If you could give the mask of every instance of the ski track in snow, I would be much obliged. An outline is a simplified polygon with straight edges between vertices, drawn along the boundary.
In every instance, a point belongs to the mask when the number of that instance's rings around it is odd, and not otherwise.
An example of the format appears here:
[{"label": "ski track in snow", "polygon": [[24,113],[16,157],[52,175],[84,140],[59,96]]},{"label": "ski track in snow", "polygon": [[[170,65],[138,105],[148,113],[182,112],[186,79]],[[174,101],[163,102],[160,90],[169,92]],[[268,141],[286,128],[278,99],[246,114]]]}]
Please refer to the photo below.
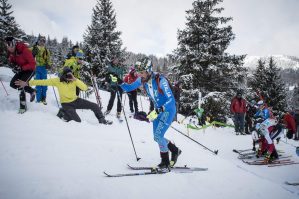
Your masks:
[{"label": "ski track in snow", "polygon": [[[68,198],[72,199],[101,198],[142,198],[146,199],[159,198],[213,198],[272,199],[288,199],[299,198],[299,187],[284,185],[285,181],[299,182],[299,165],[294,165],[270,168],[266,166],[247,165],[239,160],[232,149],[246,149],[252,147],[251,136],[235,136],[232,128],[209,128],[204,131],[189,130],[190,136],[213,150],[219,149],[219,155],[214,155],[170,128],[166,134],[167,138],[174,141],[179,148],[183,151],[178,161],[177,166],[187,165],[191,167],[208,167],[208,171],[188,173],[169,173],[162,175],[115,178],[108,178],[104,176],[103,171],[113,174],[133,172],[127,168],[127,164],[139,166],[153,166],[160,162],[158,147],[152,137],[152,124],[135,120],[127,116],[132,135],[137,153],[141,160],[137,163],[132,147],[125,120],[121,124],[112,114],[116,114],[116,101],[112,113],[106,117],[114,122],[111,126],[100,125],[91,111],[85,110],[76,110],[83,121],[80,123],[72,122],[66,123],[56,117],[58,110],[52,88],[48,86],[48,106],[28,102],[28,112],[22,115],[17,114],[18,104],[18,91],[9,87],[9,80],[13,74],[6,68],[0,67],[0,77],[9,93],[8,97],[0,84],[0,199],[39,199]],[[288,155],[292,155],[292,160],[299,161],[294,147],[289,144],[297,146],[299,142],[289,141],[288,144],[281,142],[276,146]],[[99,91],[105,108],[101,111],[105,111],[109,97],[109,92]],[[174,127],[187,134],[186,127],[177,123],[173,123]],[[144,111],[148,112],[149,104],[146,98],[142,97]],[[128,98],[126,98],[125,112],[129,114]],[[93,94],[88,100],[96,101]],[[179,116],[180,121],[183,116]]]}]

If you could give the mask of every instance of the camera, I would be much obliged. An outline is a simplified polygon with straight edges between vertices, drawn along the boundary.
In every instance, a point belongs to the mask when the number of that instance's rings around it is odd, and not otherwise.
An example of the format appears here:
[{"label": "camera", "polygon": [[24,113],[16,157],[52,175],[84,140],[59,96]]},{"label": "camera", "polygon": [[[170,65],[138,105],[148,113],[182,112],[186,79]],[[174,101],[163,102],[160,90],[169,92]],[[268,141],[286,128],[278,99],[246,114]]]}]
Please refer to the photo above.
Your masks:
[{"label": "camera", "polygon": [[68,79],[72,79],[73,78],[72,74],[67,74],[66,77]]}]

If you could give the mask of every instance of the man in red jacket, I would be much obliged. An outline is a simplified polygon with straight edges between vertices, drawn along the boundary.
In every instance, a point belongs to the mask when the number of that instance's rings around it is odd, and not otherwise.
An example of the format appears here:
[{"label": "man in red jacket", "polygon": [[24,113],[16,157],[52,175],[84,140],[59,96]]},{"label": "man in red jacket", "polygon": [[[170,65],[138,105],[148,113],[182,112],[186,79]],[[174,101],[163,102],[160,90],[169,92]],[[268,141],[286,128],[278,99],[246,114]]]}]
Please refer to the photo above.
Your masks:
[{"label": "man in red jacket", "polygon": [[12,79],[10,83],[10,86],[15,89],[21,90],[20,95],[20,106],[19,113],[23,113],[27,110],[26,103],[26,97],[25,92],[29,93],[31,97],[30,98],[30,102],[34,101],[35,95],[35,90],[29,86],[22,88],[14,84],[16,80],[21,80],[27,82],[32,78],[35,72],[35,66],[36,64],[33,56],[31,52],[24,43],[18,41],[17,42],[15,38],[11,37],[7,37],[6,36],[5,41],[9,56],[9,62],[13,64],[14,66],[14,70],[16,73],[14,77]]},{"label": "man in red jacket", "polygon": [[232,99],[230,108],[232,113],[234,114],[234,122],[236,135],[243,134],[244,134],[244,121],[246,110],[246,102],[242,97],[242,92],[240,91],[238,91],[236,96]]},{"label": "man in red jacket", "polygon": [[285,124],[286,129],[288,129],[288,133],[287,131],[286,135],[288,139],[292,139],[294,134],[296,133],[296,123],[294,117],[289,113],[291,112],[286,112],[283,118],[284,126]]},{"label": "man in red jacket", "polygon": [[[127,93],[129,98],[129,103],[131,114],[137,113],[138,111],[138,107],[137,94],[137,90],[134,90]],[[138,77],[136,73],[136,71],[134,67],[133,66],[130,70],[129,74],[127,74],[124,78],[124,82],[128,84],[130,84],[136,81]],[[133,107],[134,104],[134,109]]]}]

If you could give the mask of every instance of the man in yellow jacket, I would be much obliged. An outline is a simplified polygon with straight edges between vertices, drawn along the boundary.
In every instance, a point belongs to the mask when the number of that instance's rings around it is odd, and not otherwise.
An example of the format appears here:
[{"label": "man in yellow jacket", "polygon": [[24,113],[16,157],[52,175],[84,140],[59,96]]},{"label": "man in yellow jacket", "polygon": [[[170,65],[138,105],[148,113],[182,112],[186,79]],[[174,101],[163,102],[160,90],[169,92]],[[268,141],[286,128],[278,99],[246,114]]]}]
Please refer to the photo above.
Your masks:
[{"label": "man in yellow jacket", "polygon": [[19,80],[16,81],[15,84],[21,87],[24,87],[28,85],[32,86],[36,85],[47,86],[54,86],[58,88],[58,90],[62,107],[63,119],[67,121],[73,120],[77,122],[81,122],[80,118],[76,112],[76,109],[88,109],[92,110],[100,123],[109,125],[112,124],[112,121],[106,120],[98,105],[95,103],[90,102],[84,99],[79,98],[76,94],[76,87],[80,88],[81,90],[85,91],[89,88],[82,81],[74,77],[71,68],[65,67],[60,78],[53,78],[45,80],[30,80],[29,83]]}]

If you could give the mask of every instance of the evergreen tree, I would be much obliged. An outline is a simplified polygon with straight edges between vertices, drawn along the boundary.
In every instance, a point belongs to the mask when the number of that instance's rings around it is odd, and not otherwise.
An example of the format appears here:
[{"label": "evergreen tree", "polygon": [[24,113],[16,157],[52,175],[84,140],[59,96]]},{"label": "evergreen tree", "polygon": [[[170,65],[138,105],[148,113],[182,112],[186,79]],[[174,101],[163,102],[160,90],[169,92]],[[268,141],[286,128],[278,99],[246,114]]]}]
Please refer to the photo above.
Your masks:
[{"label": "evergreen tree", "polygon": [[183,84],[183,89],[181,97],[183,112],[194,109],[197,105],[198,92],[200,91],[205,95],[212,91],[229,92],[233,88],[240,87],[240,83],[244,77],[245,69],[240,66],[243,64],[244,55],[239,56],[235,55],[230,55],[225,52],[231,41],[235,38],[230,25],[225,24],[233,19],[229,17],[221,17],[220,15],[224,8],[219,8],[215,7],[223,0],[197,0],[193,2],[193,8],[187,11],[187,16],[186,29],[178,31],[178,47],[175,51],[175,56],[178,60],[178,64],[172,69],[177,72]]},{"label": "evergreen tree", "polygon": [[266,70],[265,61],[261,59],[258,60],[258,65],[255,71],[254,71],[252,80],[249,83],[253,91],[254,92],[259,93],[263,96],[267,93],[266,76]]},{"label": "evergreen tree", "polygon": [[118,58],[122,63],[124,60],[124,49],[122,49],[122,42],[120,38],[121,32],[116,30],[116,15],[114,10],[112,4],[111,0],[97,0],[97,3],[93,9],[93,12],[91,24],[87,29],[86,33],[84,35],[84,53],[85,51],[87,61],[91,63],[91,67],[93,72],[96,76],[101,77],[105,73],[105,69],[108,61],[112,60],[114,58]]},{"label": "evergreen tree", "polygon": [[270,57],[269,62],[269,66],[266,71],[265,86],[267,86],[267,92],[266,98],[267,96],[267,102],[269,106],[273,107],[273,111],[276,112],[285,111],[286,109],[286,93],[285,86],[281,79],[280,74],[280,70],[276,65],[273,58],[274,57]]},{"label": "evergreen tree", "polygon": [[14,17],[12,16],[13,12],[12,10],[11,12],[12,4],[11,6],[8,2],[8,0],[0,0],[0,39],[1,37],[0,46],[0,64],[8,64],[6,47],[4,42],[4,38],[8,36],[12,36],[18,38],[20,38],[26,34],[20,29],[18,24],[16,22]]},{"label": "evergreen tree", "polygon": [[299,87],[297,86],[296,86],[293,91],[293,95],[291,96],[290,107],[292,110],[299,110]]}]

